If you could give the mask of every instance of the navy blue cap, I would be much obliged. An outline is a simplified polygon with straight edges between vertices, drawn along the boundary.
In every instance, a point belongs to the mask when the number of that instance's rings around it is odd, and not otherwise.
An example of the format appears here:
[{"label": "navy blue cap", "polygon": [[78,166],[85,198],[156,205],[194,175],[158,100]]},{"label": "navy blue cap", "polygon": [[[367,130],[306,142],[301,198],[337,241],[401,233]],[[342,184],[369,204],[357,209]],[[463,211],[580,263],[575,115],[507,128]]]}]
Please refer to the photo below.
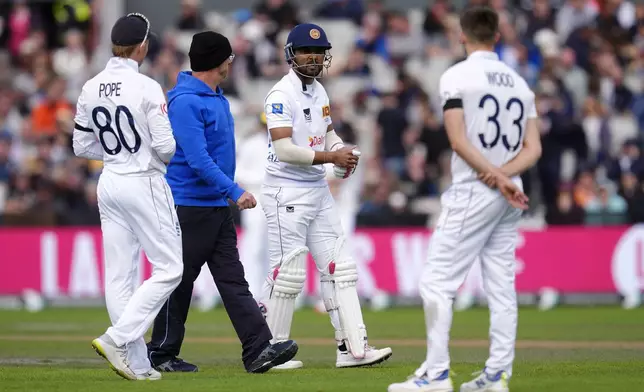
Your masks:
[{"label": "navy blue cap", "polygon": [[153,36],[150,30],[150,22],[143,14],[137,13],[131,13],[118,19],[114,25],[111,32],[111,38],[112,44],[120,46],[130,46],[140,44]]},{"label": "navy blue cap", "polygon": [[324,30],[318,25],[310,23],[303,23],[305,24],[300,24],[294,27],[289,34],[286,42],[285,49],[289,48],[294,50],[298,48],[307,47],[319,47],[327,49],[331,49],[332,47]]}]

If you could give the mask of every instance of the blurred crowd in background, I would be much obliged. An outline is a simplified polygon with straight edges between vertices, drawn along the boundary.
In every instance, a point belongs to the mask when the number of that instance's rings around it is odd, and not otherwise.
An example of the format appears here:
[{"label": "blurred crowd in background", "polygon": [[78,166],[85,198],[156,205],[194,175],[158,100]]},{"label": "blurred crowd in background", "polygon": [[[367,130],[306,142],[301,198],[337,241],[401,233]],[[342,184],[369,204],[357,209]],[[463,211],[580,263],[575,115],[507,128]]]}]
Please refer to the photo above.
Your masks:
[{"label": "blurred crowd in background", "polygon": [[[332,116],[336,131],[346,140],[357,143],[363,152],[360,202],[358,223],[393,225],[428,224],[437,213],[438,197],[449,185],[450,152],[438,99],[438,81],[443,71],[465,56],[459,40],[458,11],[450,0],[431,0],[425,9],[393,11],[377,0],[326,0],[302,9],[288,0],[259,0],[254,8],[220,16],[216,10],[203,10],[197,0],[182,0],[182,10],[171,29],[159,32],[160,41],[152,43],[148,59],[141,69],[168,90],[173,87],[179,70],[189,69],[187,50],[192,33],[205,29],[219,30],[230,38],[236,56],[229,78],[223,87],[231,103],[238,126],[238,145],[255,132],[266,132],[260,119],[264,92],[288,70],[282,50],[289,29],[301,21],[317,21],[326,29],[333,46],[330,73],[322,79],[331,97]],[[524,220],[549,225],[605,225],[644,222],[644,161],[640,128],[644,123],[644,6],[625,0],[471,0],[468,4],[488,4],[501,14],[501,39],[496,48],[500,58],[525,78],[537,94],[543,155],[537,167],[522,177],[532,205]],[[96,200],[96,183],[102,164],[75,158],[71,146],[75,103],[84,82],[102,69],[93,64],[100,16],[95,1],[75,0],[45,3],[16,0],[0,4],[0,223],[4,225],[88,225],[99,223]]]}]

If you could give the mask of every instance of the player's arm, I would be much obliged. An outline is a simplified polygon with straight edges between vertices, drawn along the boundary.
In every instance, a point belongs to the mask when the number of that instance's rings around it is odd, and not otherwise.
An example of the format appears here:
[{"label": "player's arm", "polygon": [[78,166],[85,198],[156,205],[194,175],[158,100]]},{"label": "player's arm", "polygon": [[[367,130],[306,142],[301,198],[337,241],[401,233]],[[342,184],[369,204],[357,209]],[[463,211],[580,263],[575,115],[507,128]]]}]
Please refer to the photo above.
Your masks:
[{"label": "player's arm", "polygon": [[158,83],[150,83],[150,93],[146,98],[144,102],[144,110],[146,114],[152,142],[150,145],[164,163],[168,163],[173,156],[176,150],[176,143],[174,139],[170,122],[167,115],[167,109],[165,96],[161,87]]},{"label": "player's arm", "polygon": [[328,163],[334,163],[335,156],[334,152],[320,151],[315,151],[311,149],[295,145],[292,139],[293,131],[293,116],[287,95],[280,91],[273,91],[268,96],[265,103],[265,111],[267,122],[267,126],[269,130],[276,155],[279,161],[295,165],[306,166],[323,164]]},{"label": "player's arm", "polygon": [[73,151],[76,156],[92,160],[103,161],[103,148],[92,129],[90,127],[89,120],[86,111],[84,95],[81,91],[77,104],[74,121],[73,140]]},{"label": "player's arm", "polygon": [[203,179],[209,184],[214,187],[215,191],[231,199],[236,202],[244,192],[242,188],[225,175],[209,155],[206,148],[207,147],[204,129],[204,119],[201,112],[202,104],[195,95],[182,95],[173,100],[169,113],[169,118],[176,141],[183,151],[189,166]]},{"label": "player's arm", "polygon": [[522,149],[516,157],[509,162],[502,166],[501,170],[506,175],[510,177],[522,174],[534,166],[541,156],[542,150],[540,134],[538,127],[538,118],[535,105],[533,103],[530,110],[526,124],[526,132],[523,143]]},{"label": "player's arm", "polygon": [[[464,115],[462,107],[454,107],[448,106],[446,109],[444,106],[444,118],[445,126],[452,150],[457,154],[472,168],[479,173],[493,173],[499,175],[501,174],[500,170],[491,164],[474,146],[469,140],[466,135],[466,128],[464,119]],[[448,101],[448,105],[456,104]]]},{"label": "player's arm", "polygon": [[457,78],[454,73],[448,71],[440,78],[440,90],[441,98],[444,114],[444,123],[446,131],[452,150],[457,154],[473,169],[479,173],[490,173],[498,176],[502,175],[500,169],[491,164],[474,146],[467,137],[465,120],[463,106],[463,95],[461,86],[462,80]]}]

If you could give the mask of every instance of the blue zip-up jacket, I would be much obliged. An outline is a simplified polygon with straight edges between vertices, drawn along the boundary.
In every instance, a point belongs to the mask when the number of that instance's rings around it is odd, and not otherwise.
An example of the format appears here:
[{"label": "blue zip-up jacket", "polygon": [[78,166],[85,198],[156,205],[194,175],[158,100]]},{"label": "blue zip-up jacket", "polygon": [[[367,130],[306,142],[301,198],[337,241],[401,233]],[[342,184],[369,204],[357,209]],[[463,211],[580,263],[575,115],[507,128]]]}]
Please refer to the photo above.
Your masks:
[{"label": "blue zip-up jacket", "polygon": [[220,88],[215,91],[198,79],[193,77],[190,71],[179,73],[176,86],[168,94],[168,114],[176,141],[176,152],[168,165],[166,177],[171,189],[176,205],[185,206],[223,207],[228,205],[228,198],[236,202],[245,191],[234,182],[236,164],[235,149],[234,122],[228,102]]}]

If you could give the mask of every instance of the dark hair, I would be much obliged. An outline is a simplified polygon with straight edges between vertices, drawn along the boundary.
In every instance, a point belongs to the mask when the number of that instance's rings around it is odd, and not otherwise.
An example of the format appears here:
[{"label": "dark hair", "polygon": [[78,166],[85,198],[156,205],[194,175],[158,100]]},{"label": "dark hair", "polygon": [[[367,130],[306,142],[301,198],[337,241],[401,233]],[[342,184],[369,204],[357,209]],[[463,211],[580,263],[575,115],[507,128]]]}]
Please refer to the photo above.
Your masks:
[{"label": "dark hair", "polygon": [[469,39],[479,43],[494,43],[496,35],[498,31],[499,23],[499,17],[496,11],[489,7],[485,6],[475,6],[465,10],[460,19],[460,23],[462,31]]}]

